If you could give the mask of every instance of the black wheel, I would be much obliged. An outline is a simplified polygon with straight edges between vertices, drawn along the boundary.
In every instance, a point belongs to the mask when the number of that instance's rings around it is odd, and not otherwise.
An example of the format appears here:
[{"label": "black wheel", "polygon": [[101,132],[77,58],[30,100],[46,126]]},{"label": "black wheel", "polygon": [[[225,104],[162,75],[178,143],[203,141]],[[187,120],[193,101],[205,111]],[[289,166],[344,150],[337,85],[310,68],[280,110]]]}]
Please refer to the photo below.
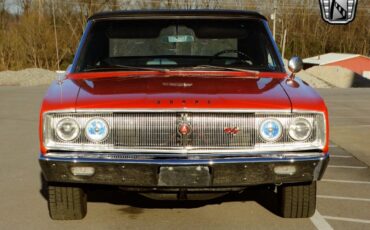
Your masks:
[{"label": "black wheel", "polygon": [[307,184],[296,184],[284,185],[280,186],[279,191],[281,206],[281,216],[285,218],[305,218],[310,217],[314,214],[316,207],[316,181]]},{"label": "black wheel", "polygon": [[50,217],[55,220],[77,220],[82,219],[85,217],[87,210],[87,198],[86,194],[83,189],[78,187],[74,187],[54,185],[48,185],[47,189],[48,193],[48,205]]}]

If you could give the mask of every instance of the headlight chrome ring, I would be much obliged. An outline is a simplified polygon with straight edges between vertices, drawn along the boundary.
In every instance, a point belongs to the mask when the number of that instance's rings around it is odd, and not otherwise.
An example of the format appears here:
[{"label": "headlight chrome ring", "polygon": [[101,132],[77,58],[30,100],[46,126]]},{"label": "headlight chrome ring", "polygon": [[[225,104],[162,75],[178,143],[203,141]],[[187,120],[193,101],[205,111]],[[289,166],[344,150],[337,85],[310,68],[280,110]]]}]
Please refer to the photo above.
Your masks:
[{"label": "headlight chrome ring", "polygon": [[94,118],[90,120],[89,120],[86,125],[85,128],[85,134],[86,138],[92,142],[97,143],[104,141],[108,137],[109,133],[109,126],[107,122],[103,119],[101,118]]},{"label": "headlight chrome ring", "polygon": [[289,129],[289,136],[293,139],[297,141],[304,141],[308,139],[311,135],[312,131],[312,126],[310,122],[306,119],[302,117],[297,117],[299,118],[295,118],[290,124]]},{"label": "headlight chrome ring", "polygon": [[283,128],[281,123],[279,120],[271,118],[267,118],[269,119],[265,119],[260,125],[259,130],[260,135],[265,141],[270,142],[274,142],[278,140],[282,135],[283,131]]},{"label": "headlight chrome ring", "polygon": [[56,126],[55,132],[59,139],[63,141],[72,141],[78,138],[80,135],[81,130],[79,125],[77,121],[75,119],[71,118],[65,118],[61,120],[60,120]]}]

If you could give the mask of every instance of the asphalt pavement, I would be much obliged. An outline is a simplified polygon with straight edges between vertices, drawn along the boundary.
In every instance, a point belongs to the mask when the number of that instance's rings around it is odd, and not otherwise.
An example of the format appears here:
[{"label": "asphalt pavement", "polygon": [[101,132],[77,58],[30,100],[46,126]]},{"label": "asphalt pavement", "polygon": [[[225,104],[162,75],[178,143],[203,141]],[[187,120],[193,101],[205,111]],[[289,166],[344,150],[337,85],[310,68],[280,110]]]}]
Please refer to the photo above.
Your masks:
[{"label": "asphalt pavement", "polygon": [[314,217],[306,219],[284,219],[274,214],[276,207],[274,194],[252,190],[244,194],[233,194],[214,201],[181,203],[149,200],[134,194],[110,191],[102,187],[89,193],[88,213],[85,219],[77,221],[51,221],[48,215],[47,203],[41,191],[40,169],[37,161],[39,149],[38,142],[38,117],[39,107],[46,87],[0,87],[0,185],[0,229],[147,229],[301,229],[370,229],[370,172],[369,168],[370,144],[369,138],[370,130],[370,89],[331,89],[319,90],[329,105],[331,128],[331,160],[323,180],[318,183],[318,206]]},{"label": "asphalt pavement", "polygon": [[319,92],[325,100],[329,110],[330,122],[330,139],[334,142],[341,146],[346,150],[354,154],[355,156],[370,166],[370,88],[359,88],[343,89],[335,88],[333,89],[324,89],[318,90]]}]

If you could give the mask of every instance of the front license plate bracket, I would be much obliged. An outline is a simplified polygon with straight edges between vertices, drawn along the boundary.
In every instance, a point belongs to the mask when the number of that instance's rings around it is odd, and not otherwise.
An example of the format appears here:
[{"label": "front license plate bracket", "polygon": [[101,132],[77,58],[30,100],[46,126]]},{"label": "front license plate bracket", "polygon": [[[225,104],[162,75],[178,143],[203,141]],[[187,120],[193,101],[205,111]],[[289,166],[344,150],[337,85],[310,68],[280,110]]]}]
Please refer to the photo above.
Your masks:
[{"label": "front license plate bracket", "polygon": [[177,187],[206,187],[210,186],[211,182],[211,176],[210,172],[209,167],[205,166],[162,166],[159,171],[158,182],[158,186]]}]

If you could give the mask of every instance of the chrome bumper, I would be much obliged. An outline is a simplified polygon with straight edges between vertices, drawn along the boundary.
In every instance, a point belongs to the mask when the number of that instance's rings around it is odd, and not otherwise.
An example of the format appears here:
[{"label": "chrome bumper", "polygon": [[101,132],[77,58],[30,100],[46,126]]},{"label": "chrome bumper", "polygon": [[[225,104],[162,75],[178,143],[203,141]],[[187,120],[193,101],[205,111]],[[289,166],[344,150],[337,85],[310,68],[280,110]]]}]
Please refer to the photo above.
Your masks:
[{"label": "chrome bumper", "polygon": [[[64,154],[54,153],[50,153],[45,155],[40,155],[39,161],[46,180],[52,182],[79,183],[116,185],[126,187],[145,187],[150,188],[183,187],[206,187],[210,188],[223,187],[244,187],[253,185],[307,182],[321,179],[329,160],[329,154],[317,153],[299,153],[269,154],[255,156],[245,155],[223,157],[203,158],[166,158],[142,159],[139,157],[135,159],[119,157],[114,158],[86,157],[81,153],[73,155],[72,152],[69,158],[68,152]],[[177,168],[183,171],[189,168],[195,168],[199,166],[202,170],[206,169],[208,175],[206,179],[209,182],[193,183],[188,183],[189,179],[187,174],[178,174],[174,175],[174,181],[188,181],[187,183],[174,183],[170,185],[163,182],[161,173],[163,168]],[[95,172],[90,176],[84,176],[74,175],[71,170],[72,167],[93,167]],[[276,170],[280,166],[293,166],[296,171],[293,173]],[[197,175],[193,175],[195,180],[199,179]],[[88,154],[85,156],[92,156]]]}]

